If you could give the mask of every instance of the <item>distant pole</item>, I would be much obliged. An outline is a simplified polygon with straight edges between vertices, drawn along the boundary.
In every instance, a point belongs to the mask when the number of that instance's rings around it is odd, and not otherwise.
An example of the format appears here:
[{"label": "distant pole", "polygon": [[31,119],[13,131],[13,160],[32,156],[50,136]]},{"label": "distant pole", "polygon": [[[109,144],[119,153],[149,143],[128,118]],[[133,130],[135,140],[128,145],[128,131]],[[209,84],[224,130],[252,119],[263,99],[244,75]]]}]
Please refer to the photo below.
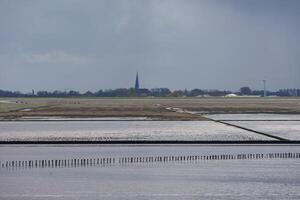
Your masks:
[{"label": "distant pole", "polygon": [[264,97],[266,97],[266,80],[263,80],[264,88],[263,98]]}]

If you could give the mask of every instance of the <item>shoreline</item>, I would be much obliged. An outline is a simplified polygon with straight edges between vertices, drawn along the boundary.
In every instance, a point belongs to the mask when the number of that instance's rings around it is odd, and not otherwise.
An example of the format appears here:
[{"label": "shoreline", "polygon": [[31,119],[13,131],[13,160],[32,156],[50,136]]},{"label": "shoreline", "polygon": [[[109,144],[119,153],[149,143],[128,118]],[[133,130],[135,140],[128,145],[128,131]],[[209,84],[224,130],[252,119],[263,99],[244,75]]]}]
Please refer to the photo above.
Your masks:
[{"label": "shoreline", "polygon": [[235,141],[230,140],[225,141],[214,141],[200,140],[202,141],[193,140],[187,141],[189,140],[108,140],[96,141],[74,140],[67,140],[53,141],[55,140],[49,141],[45,140],[35,141],[24,141],[18,140],[20,141],[0,141],[0,145],[58,145],[62,144],[71,145],[87,145],[91,144],[100,145],[203,145],[201,144],[208,145],[300,145],[300,141],[296,140],[263,140]]}]

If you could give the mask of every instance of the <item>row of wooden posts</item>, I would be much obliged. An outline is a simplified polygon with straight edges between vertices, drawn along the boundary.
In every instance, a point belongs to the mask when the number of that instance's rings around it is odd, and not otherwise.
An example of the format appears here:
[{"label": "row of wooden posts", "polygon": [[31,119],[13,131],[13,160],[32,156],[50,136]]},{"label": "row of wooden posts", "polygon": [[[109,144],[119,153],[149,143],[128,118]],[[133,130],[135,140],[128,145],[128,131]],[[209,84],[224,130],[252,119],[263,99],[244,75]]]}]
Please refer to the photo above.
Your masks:
[{"label": "row of wooden posts", "polygon": [[178,162],[188,162],[206,160],[234,160],[257,159],[278,159],[276,158],[285,159],[295,159],[300,158],[300,153],[267,153],[263,154],[238,154],[234,155],[232,154],[210,155],[196,155],[168,156],[156,156],[134,157],[122,157],[116,158],[112,157],[102,158],[79,158],[69,159],[47,160],[34,160],[12,161],[0,161],[0,168],[16,168],[20,167],[37,168],[44,168],[69,167],[92,166],[107,166],[119,164],[119,165],[137,163],[155,163]]}]

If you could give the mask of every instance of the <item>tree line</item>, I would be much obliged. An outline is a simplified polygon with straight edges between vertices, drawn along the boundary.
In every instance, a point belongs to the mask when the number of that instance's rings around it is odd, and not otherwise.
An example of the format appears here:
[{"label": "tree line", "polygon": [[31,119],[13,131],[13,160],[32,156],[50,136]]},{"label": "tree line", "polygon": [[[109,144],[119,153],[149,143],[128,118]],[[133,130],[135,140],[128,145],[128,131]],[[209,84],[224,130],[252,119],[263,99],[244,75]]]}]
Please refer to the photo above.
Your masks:
[{"label": "tree line", "polygon": [[[82,93],[74,90],[66,91],[54,90],[56,91],[42,91],[27,93],[17,92],[19,91],[0,90],[0,97],[134,97],[141,96],[148,97],[146,96],[153,97],[196,97],[221,96],[225,96],[229,94],[233,94],[247,96],[263,96],[263,90],[251,90],[250,87],[241,87],[238,92],[234,92],[227,90],[210,90],[200,89],[196,88],[191,90],[177,90],[171,91],[170,89],[166,88],[140,89],[136,90],[133,88],[124,88],[101,90],[94,92],[89,91]],[[300,89],[281,89],[275,92],[267,91],[267,96],[300,96]]]}]

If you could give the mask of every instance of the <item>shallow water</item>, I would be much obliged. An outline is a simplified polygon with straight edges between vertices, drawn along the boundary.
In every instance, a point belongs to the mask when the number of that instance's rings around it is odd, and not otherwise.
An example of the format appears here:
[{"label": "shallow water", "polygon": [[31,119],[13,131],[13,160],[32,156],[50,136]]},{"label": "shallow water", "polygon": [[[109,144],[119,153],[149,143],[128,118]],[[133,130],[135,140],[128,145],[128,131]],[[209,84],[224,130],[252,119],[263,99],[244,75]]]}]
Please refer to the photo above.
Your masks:
[{"label": "shallow water", "polygon": [[72,122],[68,121],[34,122],[2,122],[0,124],[0,140],[74,140],[78,139],[83,140],[160,140],[270,140],[270,138],[243,130],[210,121],[112,121],[108,122],[102,121],[92,121]]},{"label": "shallow water", "polygon": [[[0,200],[42,199],[85,199],[89,200],[104,199],[112,200],[117,199],[252,199],[300,199],[300,159],[291,158],[287,159],[278,158],[273,159],[219,160],[203,160],[184,162],[167,162],[139,163],[70,167],[0,167]],[[87,121],[83,122],[0,122],[0,140],[13,139],[23,140],[34,139],[48,139],[53,140],[81,138],[88,139],[135,139],[202,140],[233,140],[270,139],[247,131],[213,122],[123,122],[92,122]],[[250,146],[238,145],[234,146],[206,145],[102,145],[44,145],[40,146],[0,145],[0,164],[9,161],[63,159],[88,159],[108,157],[117,159],[123,157],[168,156],[242,154],[293,153],[300,153],[300,146]],[[295,131],[297,132],[298,122],[257,122],[251,122],[254,129],[265,130],[271,130],[274,134],[279,130],[294,137]],[[243,122],[243,126],[252,125],[247,122]],[[293,129],[290,123],[294,123],[297,129]],[[268,125],[274,128],[268,129]],[[261,125],[266,126],[261,129]]]},{"label": "shallow water", "polygon": [[233,124],[238,125],[243,127],[262,132],[277,136],[291,140],[300,140],[300,121],[270,121],[266,122],[262,121],[235,121],[229,123]]},{"label": "shallow water", "polygon": [[299,120],[300,122],[300,115],[298,114],[211,114],[209,115],[204,115],[207,116],[209,118],[217,120]]},{"label": "shallow water", "polygon": [[210,115],[206,115],[206,117],[216,120],[231,120],[228,123],[240,126],[246,128],[265,133],[284,138],[290,140],[300,140],[300,115],[294,114],[214,114]]},{"label": "shallow water", "polygon": [[[121,165],[102,167],[60,168],[30,168],[0,169],[0,199],[50,199],[86,199],[90,200],[99,199],[224,199],[300,199],[300,159],[262,159],[260,160],[227,160],[190,162],[186,163],[182,162]],[[184,155],[193,154],[218,154],[284,152],[300,152],[300,146],[183,146],[101,146],[71,146],[41,147],[0,146],[0,160],[37,159],[61,159],[83,157],[93,158],[99,156],[109,156],[113,157],[124,156]]]}]

